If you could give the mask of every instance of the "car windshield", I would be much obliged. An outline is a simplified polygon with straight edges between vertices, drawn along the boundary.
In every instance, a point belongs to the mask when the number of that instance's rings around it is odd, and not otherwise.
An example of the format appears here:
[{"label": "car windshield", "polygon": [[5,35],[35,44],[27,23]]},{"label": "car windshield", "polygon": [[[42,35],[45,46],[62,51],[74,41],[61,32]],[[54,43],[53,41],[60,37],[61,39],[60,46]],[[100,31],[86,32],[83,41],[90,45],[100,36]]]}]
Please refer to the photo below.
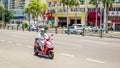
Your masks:
[{"label": "car windshield", "polygon": [[86,26],[82,25],[84,26],[80,25],[75,26],[78,28],[84,27]]}]

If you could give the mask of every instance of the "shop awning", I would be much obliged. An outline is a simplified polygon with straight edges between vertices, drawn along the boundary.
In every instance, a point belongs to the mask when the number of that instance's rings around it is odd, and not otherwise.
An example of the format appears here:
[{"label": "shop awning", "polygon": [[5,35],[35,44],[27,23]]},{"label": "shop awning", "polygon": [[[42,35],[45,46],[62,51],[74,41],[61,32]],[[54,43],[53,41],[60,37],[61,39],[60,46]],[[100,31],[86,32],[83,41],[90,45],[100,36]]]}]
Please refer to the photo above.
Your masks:
[{"label": "shop awning", "polygon": [[[89,17],[88,15],[89,19],[89,23],[92,24],[96,24],[96,12],[89,12]],[[100,24],[100,12],[97,12],[97,24]]]},{"label": "shop awning", "polygon": [[114,20],[111,21],[116,24],[120,24],[120,21]]},{"label": "shop awning", "polygon": [[[96,12],[89,12],[90,19],[91,18],[96,18]],[[100,18],[100,12],[97,12],[97,17]]]}]

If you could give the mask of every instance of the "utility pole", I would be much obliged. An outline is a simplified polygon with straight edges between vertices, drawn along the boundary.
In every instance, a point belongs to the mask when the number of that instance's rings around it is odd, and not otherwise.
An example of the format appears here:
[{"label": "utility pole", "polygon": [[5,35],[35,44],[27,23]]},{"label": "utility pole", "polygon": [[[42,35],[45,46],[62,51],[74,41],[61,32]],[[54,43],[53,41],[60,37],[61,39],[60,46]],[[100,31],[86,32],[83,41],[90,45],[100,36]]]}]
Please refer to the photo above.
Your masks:
[{"label": "utility pole", "polygon": [[73,24],[77,24],[77,7],[76,0],[74,2],[75,7],[74,5],[75,9],[75,23]]},{"label": "utility pole", "polygon": [[69,22],[68,19],[69,21],[68,16],[68,0],[67,1],[67,24],[68,34],[69,36]]}]

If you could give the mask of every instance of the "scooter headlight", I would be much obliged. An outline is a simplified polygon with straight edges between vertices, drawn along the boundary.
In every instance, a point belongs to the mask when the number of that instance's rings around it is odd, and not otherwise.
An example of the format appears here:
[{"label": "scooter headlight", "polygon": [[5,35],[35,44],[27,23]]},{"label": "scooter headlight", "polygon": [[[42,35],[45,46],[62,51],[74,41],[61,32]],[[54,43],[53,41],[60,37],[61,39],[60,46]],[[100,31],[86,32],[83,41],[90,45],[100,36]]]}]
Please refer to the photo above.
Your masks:
[{"label": "scooter headlight", "polygon": [[52,43],[49,42],[48,45],[50,48],[54,48]]}]

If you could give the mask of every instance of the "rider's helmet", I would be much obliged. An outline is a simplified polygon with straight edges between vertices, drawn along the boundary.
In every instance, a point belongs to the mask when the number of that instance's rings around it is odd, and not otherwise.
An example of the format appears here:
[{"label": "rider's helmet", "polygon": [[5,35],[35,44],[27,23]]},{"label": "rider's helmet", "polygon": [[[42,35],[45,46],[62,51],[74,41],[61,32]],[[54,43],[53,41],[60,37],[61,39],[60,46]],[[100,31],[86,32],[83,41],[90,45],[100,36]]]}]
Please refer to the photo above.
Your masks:
[{"label": "rider's helmet", "polygon": [[45,33],[45,29],[43,28],[41,28],[41,34],[44,35]]}]

